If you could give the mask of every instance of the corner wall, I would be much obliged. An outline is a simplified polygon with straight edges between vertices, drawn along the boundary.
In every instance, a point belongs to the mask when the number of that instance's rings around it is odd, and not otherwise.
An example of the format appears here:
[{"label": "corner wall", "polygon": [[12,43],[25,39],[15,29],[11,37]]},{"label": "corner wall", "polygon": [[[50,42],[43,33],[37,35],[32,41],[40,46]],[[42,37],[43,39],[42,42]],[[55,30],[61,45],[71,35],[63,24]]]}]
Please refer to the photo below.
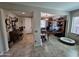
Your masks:
[{"label": "corner wall", "polygon": [[[2,43],[3,51],[1,52],[5,52],[9,50],[8,43],[8,38],[6,30],[5,20],[4,11],[3,9],[0,9],[1,13],[1,25],[2,29],[1,27],[2,35],[2,39],[3,39]],[[0,48],[1,48],[1,47],[0,46]]]},{"label": "corner wall", "polygon": [[0,12],[0,55],[3,54],[4,48],[4,36],[2,35],[4,35],[2,30],[3,28],[1,15],[1,9]]}]

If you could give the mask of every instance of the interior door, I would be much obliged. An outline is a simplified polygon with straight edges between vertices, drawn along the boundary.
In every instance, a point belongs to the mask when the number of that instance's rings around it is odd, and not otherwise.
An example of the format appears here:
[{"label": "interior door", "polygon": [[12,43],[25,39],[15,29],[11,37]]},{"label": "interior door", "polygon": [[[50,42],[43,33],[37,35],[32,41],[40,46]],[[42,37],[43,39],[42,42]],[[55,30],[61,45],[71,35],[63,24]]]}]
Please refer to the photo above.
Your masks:
[{"label": "interior door", "polygon": [[32,29],[31,18],[25,18],[24,24],[25,22],[24,26],[25,24],[25,31],[23,32],[28,33],[32,33]]}]

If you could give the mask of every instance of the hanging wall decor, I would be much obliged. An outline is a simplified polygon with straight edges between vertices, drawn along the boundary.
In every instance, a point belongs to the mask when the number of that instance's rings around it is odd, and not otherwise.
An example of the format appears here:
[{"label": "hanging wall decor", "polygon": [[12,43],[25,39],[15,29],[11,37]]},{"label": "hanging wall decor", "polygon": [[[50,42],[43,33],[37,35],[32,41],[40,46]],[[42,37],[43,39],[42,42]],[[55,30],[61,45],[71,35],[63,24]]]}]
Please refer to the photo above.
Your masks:
[{"label": "hanging wall decor", "polygon": [[11,31],[11,17],[10,16],[5,19],[6,27],[7,33],[10,29]]},{"label": "hanging wall decor", "polygon": [[16,22],[18,22],[18,18],[16,17],[7,16],[5,20],[6,28],[7,32],[11,31],[15,29],[16,29]]}]

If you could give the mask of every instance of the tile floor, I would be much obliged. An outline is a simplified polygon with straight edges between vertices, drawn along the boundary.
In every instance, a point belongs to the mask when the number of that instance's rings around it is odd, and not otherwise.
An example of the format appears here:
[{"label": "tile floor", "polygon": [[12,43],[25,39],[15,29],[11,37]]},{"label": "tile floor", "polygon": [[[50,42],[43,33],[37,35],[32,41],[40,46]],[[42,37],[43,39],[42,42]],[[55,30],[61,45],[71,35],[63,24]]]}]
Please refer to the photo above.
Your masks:
[{"label": "tile floor", "polygon": [[39,47],[35,48],[34,49],[32,56],[39,57],[75,57],[79,56],[78,51],[79,53],[79,50],[78,45],[72,46],[67,45],[62,43],[57,40],[58,38],[54,36],[51,35],[49,39],[51,39],[49,41],[44,43],[43,47]]},{"label": "tile floor", "polygon": [[11,48],[6,54],[7,56],[12,57],[78,57],[79,55],[79,45],[71,46],[67,45],[62,43],[57,40],[58,38],[52,35],[49,37],[49,41],[48,41],[42,44],[44,45],[41,47],[34,47],[34,44],[33,35],[31,34],[28,35],[24,35],[24,39],[21,41],[20,41]]},{"label": "tile floor", "polygon": [[23,40],[20,41],[13,45],[11,49],[10,47],[10,49],[6,54],[5,52],[5,56],[14,57],[27,57],[31,56],[31,53],[34,46],[33,47],[34,43],[33,36],[32,34],[28,34],[24,35],[24,36]]}]

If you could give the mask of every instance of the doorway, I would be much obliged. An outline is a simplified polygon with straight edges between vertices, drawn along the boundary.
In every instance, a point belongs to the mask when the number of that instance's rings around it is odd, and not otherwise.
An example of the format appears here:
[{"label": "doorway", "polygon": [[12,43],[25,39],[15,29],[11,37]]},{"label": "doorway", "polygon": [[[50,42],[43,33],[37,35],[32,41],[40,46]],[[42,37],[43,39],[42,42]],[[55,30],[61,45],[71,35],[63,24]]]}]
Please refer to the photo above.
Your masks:
[{"label": "doorway", "polygon": [[64,15],[51,14],[49,13],[41,12],[41,19],[40,23],[41,31],[41,36],[42,42],[44,42],[48,40],[49,40],[49,36],[52,35],[56,36],[57,37],[64,37],[65,36],[66,22],[66,16]]},{"label": "doorway", "polygon": [[[24,55],[28,54],[25,52],[31,53],[34,43],[34,36],[32,30],[33,29],[32,26],[32,16],[33,16],[32,12],[24,11],[20,11],[8,10],[3,11],[5,12],[4,15],[5,13],[5,18],[6,32],[8,37],[8,41],[9,51],[5,54],[8,54],[12,56],[17,56],[22,55],[23,52],[23,56]],[[16,52],[17,50],[17,54]]]},{"label": "doorway", "polygon": [[[28,44],[34,43],[33,37],[32,26],[32,12],[22,11],[15,11],[11,10],[13,11],[9,10],[5,10],[4,13],[5,11],[5,19],[6,17],[5,21],[6,27],[6,31],[8,35],[8,42],[9,48],[13,50],[14,45],[17,49],[19,49],[17,47],[21,45],[17,44],[20,42],[22,43],[21,46],[25,46],[24,45],[23,42],[25,42],[25,44]],[[15,46],[15,45],[16,45],[17,46]],[[30,45],[28,45],[28,46],[29,46]]]}]

